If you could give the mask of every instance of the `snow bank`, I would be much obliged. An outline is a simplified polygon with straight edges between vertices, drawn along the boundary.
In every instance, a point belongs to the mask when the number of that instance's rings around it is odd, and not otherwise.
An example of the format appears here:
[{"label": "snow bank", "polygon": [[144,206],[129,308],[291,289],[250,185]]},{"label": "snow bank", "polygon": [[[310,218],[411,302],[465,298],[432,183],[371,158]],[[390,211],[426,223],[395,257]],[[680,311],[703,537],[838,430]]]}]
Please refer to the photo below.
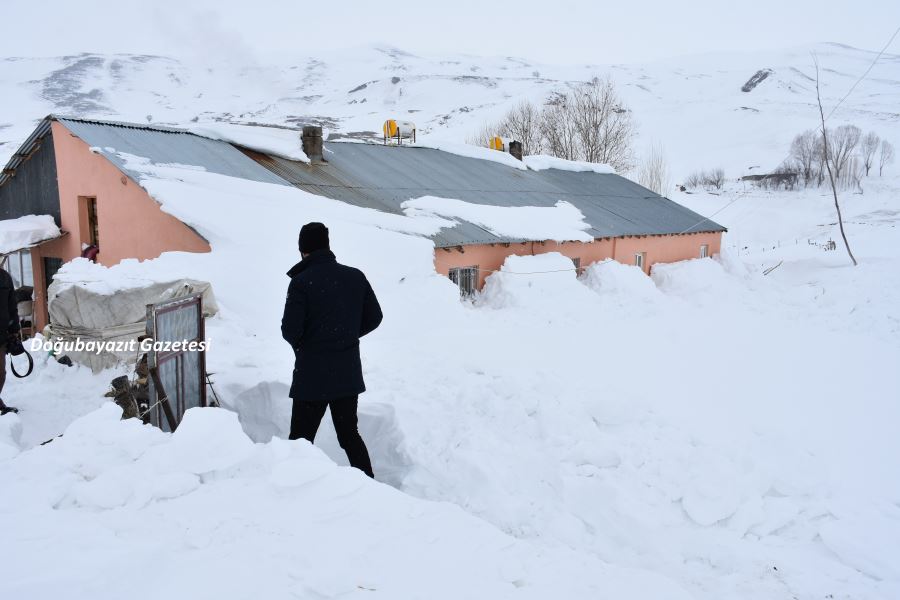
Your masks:
[{"label": "snow bank", "polygon": [[588,266],[580,278],[583,283],[603,297],[622,303],[641,301],[653,302],[661,300],[662,296],[653,281],[639,268],[633,265],[626,265],[613,260],[605,260]]},{"label": "snow bank", "polygon": [[423,220],[434,227],[432,235],[438,233],[440,229],[454,226],[456,222],[438,217],[445,217],[470,222],[481,226],[498,236],[509,238],[527,240],[592,241],[593,237],[585,232],[590,227],[580,210],[568,202],[560,201],[553,207],[526,206],[522,207],[511,207],[476,204],[454,199],[428,196],[406,201],[401,204],[405,214],[416,219]]},{"label": "snow bank", "polygon": [[302,149],[301,132],[297,130],[260,126],[250,126],[216,122],[214,123],[193,124],[187,127],[188,131],[202,137],[223,141],[245,147],[256,151],[281,157],[286,159],[308,163],[309,159]]},{"label": "snow bank", "polygon": [[60,231],[51,215],[29,215],[12,219],[7,219],[0,221],[0,254],[5,254],[34,245],[45,240],[53,239],[60,236]]},{"label": "snow bank", "polygon": [[725,270],[720,262],[711,258],[689,260],[666,264],[654,264],[650,275],[658,288],[667,294],[700,302],[713,301],[717,298],[721,298],[723,294],[728,294],[736,298],[740,297],[742,290],[741,286],[737,279]]},{"label": "snow bank", "polygon": [[580,172],[591,172],[601,174],[616,174],[615,169],[609,165],[582,161],[573,161],[547,155],[532,155],[523,157],[523,161],[528,169],[537,171],[541,170],[552,169]]},{"label": "snow bank", "polygon": [[519,306],[545,310],[551,314],[559,310],[560,305],[571,303],[571,295],[583,296],[587,290],[577,281],[575,268],[571,259],[559,253],[552,252],[530,256],[508,256],[500,270],[488,276],[479,302],[485,305],[497,308]]},{"label": "snow bank", "polygon": [[436,141],[429,140],[418,142],[411,146],[435,149],[465,157],[497,162],[516,169],[523,170],[531,169],[537,171],[549,169],[554,169],[579,172],[590,172],[602,174],[616,174],[615,169],[608,165],[581,161],[572,161],[546,155],[536,155],[526,156],[520,161],[507,152],[500,151],[470,144],[446,141]]},{"label": "snow bank", "polygon": [[[355,469],[337,467],[308,442],[276,439],[267,444],[254,444],[243,434],[235,414],[219,409],[191,409],[174,435],[132,420],[120,421],[120,410],[109,402],[100,409],[72,423],[61,438],[0,463],[4,492],[0,497],[0,514],[6,515],[0,558],[8,568],[0,582],[3,597],[160,598],[202,588],[209,597],[325,598],[379,592],[390,598],[428,597],[454,600],[470,596],[543,600],[548,597],[593,598],[607,593],[619,597],[688,599],[687,595],[670,581],[650,573],[612,568],[596,559],[563,549],[543,548],[509,537],[452,505],[419,500],[371,480]],[[145,577],[135,586],[133,564],[150,564],[165,577]]]},{"label": "snow bank", "polygon": [[475,158],[483,160],[487,160],[500,163],[513,168],[526,171],[528,167],[523,163],[508,153],[470,144],[448,141],[428,140],[426,141],[418,141],[413,147],[431,148],[469,158]]}]

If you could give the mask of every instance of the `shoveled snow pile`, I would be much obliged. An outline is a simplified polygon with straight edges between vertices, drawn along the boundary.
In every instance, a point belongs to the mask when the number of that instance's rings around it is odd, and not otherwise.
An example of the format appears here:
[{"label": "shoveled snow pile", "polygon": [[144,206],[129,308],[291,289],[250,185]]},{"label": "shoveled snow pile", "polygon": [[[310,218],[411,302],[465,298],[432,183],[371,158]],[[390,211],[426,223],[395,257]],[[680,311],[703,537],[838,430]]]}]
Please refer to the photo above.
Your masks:
[{"label": "shoveled snow pile", "polygon": [[199,136],[231,143],[253,150],[281,157],[287,159],[309,163],[309,159],[302,149],[301,132],[297,130],[266,126],[249,126],[218,122],[211,123],[193,124],[186,129]]},{"label": "shoveled snow pile", "polygon": [[326,456],[306,442],[276,439],[267,444],[254,444],[242,430],[234,413],[215,408],[189,410],[176,433],[169,435],[135,420],[121,421],[118,408],[109,404],[71,424],[60,439],[21,454],[16,460],[0,462],[4,492],[0,497],[0,516],[4,522],[0,561],[6,566],[0,588],[8,598],[149,598],[196,596],[223,598],[328,598],[372,594],[393,598],[507,598],[690,597],[672,584],[654,574],[612,568],[593,557],[516,540],[449,504],[423,501],[374,482],[355,469],[336,467]]},{"label": "shoveled snow pile", "polygon": [[554,207],[528,206],[496,206],[471,203],[460,200],[430,196],[426,196],[403,202],[402,207],[406,215],[434,224],[433,234],[443,228],[453,227],[458,220],[476,224],[501,237],[525,240],[588,241],[594,239],[586,231],[590,226],[579,209],[568,202],[558,201]]},{"label": "shoveled snow pile", "polygon": [[581,277],[582,282],[605,299],[621,304],[640,302],[658,302],[662,300],[662,295],[652,280],[637,266],[623,264],[614,260],[605,260],[586,267]]},{"label": "shoveled snow pile", "polygon": [[5,254],[34,245],[43,241],[59,237],[60,231],[54,221],[53,217],[49,215],[27,215],[13,219],[0,220],[0,254]]},{"label": "shoveled snow pile", "polygon": [[[479,302],[494,308],[517,306],[532,306],[542,310],[561,302],[569,303],[571,294],[588,295],[588,290],[576,283],[576,269],[571,259],[557,252],[553,252],[532,256],[508,256],[500,270],[488,276]],[[555,312],[547,313],[549,319],[556,317]]]}]

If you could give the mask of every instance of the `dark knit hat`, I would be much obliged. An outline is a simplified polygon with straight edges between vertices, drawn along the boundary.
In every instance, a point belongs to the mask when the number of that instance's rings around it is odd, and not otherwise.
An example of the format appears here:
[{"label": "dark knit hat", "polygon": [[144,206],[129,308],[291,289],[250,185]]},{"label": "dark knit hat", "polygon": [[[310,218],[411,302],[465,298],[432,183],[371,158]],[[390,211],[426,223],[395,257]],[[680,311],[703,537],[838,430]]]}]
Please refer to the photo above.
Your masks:
[{"label": "dark knit hat", "polygon": [[317,222],[310,222],[303,226],[300,231],[299,238],[299,249],[301,253],[308,254],[320,249],[329,249],[329,240],[328,229],[324,224]]}]

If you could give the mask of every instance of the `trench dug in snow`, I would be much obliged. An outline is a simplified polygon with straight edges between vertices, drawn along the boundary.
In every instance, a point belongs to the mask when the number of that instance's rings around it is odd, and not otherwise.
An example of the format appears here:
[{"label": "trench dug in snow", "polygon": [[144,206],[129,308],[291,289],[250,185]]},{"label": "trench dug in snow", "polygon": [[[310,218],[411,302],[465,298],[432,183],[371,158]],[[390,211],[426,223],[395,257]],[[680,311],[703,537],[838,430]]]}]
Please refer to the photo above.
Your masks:
[{"label": "trench dug in snow", "polygon": [[[358,415],[360,432],[367,445],[377,480],[398,488],[411,465],[409,457],[402,451],[403,435],[398,424],[394,407],[385,403],[362,402],[359,406]],[[225,406],[237,412],[243,429],[253,442],[267,443],[274,437],[287,439],[289,434],[291,411],[291,402],[288,396],[289,386],[280,382],[262,382],[235,396],[232,406]],[[345,466],[349,464],[344,451],[338,444],[330,414],[325,414],[316,437],[316,446],[337,464]]]}]

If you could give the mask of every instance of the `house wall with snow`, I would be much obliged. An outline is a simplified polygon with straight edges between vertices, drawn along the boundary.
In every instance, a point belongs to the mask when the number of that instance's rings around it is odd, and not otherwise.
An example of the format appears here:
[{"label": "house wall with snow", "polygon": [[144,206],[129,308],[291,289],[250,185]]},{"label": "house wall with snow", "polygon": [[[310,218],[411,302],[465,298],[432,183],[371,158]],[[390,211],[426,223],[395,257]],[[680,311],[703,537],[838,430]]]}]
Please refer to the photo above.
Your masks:
[{"label": "house wall with snow", "polygon": [[[440,148],[384,146],[376,144],[328,143],[325,149],[326,163],[304,163],[245,149],[248,156],[300,189],[359,206],[414,216],[424,213],[445,221],[434,234],[436,271],[449,277],[453,269],[477,268],[476,288],[480,289],[488,276],[502,265],[507,256],[559,252],[573,259],[573,269],[611,258],[629,265],[638,263],[648,275],[653,265],[718,254],[724,227],[607,169],[544,157],[526,157],[524,164],[500,152],[470,147],[459,149],[444,145]],[[553,209],[562,205],[576,212],[579,223],[559,221]],[[531,211],[536,208],[544,212],[522,217],[519,211]],[[452,206],[440,199],[456,199]]]},{"label": "house wall with snow", "polygon": [[647,235],[600,239],[589,242],[559,242],[555,241],[490,244],[479,244],[442,248],[435,251],[435,265],[436,271],[448,277],[452,269],[476,268],[477,274],[477,289],[483,288],[487,277],[499,269],[510,255],[535,255],[550,252],[557,252],[572,259],[574,268],[579,272],[590,264],[610,259],[629,265],[637,264],[637,256],[642,255],[640,267],[649,275],[653,264],[674,262],[718,254],[721,248],[721,232],[702,233],[675,235]]}]

